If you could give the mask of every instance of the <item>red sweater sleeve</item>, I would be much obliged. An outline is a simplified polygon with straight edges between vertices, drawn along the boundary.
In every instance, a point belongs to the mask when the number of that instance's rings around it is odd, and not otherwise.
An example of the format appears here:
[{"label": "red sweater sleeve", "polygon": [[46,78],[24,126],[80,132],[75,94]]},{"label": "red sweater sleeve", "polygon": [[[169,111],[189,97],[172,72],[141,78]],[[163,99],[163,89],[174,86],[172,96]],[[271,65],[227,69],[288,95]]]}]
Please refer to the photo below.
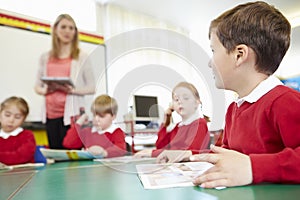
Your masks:
[{"label": "red sweater sleeve", "polygon": [[71,127],[68,131],[64,139],[63,144],[66,148],[74,149],[83,148],[81,147],[88,148],[95,145],[100,146],[106,150],[108,154],[107,157],[111,157],[122,156],[126,154],[127,153],[126,149],[125,134],[120,128],[118,128],[112,133],[106,133],[100,134],[96,133],[92,133],[90,127],[85,128],[81,128],[81,126],[77,124],[75,124],[71,126]]},{"label": "red sweater sleeve", "polygon": [[158,138],[156,142],[156,149],[153,150],[151,156],[153,157],[157,157],[163,150],[171,148],[168,146],[170,146],[171,136],[176,134],[178,130],[178,124],[176,124],[176,126],[169,132],[167,132],[167,128],[166,127],[162,125],[158,133]]},{"label": "red sweater sleeve", "polygon": [[169,145],[172,133],[173,133],[173,134],[177,132],[177,130],[178,126],[176,124],[176,127],[169,132],[167,132],[167,130],[165,126],[161,126],[161,127],[157,135],[158,135],[158,137],[155,146],[156,144],[156,148],[159,149],[165,148]]},{"label": "red sweater sleeve", "polygon": [[70,149],[78,149],[83,147],[83,144],[81,138],[79,136],[78,130],[81,130],[81,126],[75,123],[72,123],[70,128],[67,132],[66,136],[64,138],[63,142],[63,146]]},{"label": "red sweater sleeve", "polygon": [[119,128],[112,133],[113,134],[107,133],[110,134],[110,138],[111,144],[110,146],[106,148],[107,153],[108,153],[107,157],[113,157],[122,156],[126,154],[127,153],[126,148],[125,135],[123,131]]},{"label": "red sweater sleeve", "polygon": [[198,154],[205,150],[207,150],[209,143],[210,139],[210,135],[208,129],[205,119],[199,119],[197,123],[193,124],[194,128],[197,132],[195,136],[193,136],[190,134],[188,135],[187,140],[191,141],[191,143],[189,147],[187,149],[192,151],[193,154]]},{"label": "red sweater sleeve", "polygon": [[3,162],[4,164],[11,165],[26,163],[30,162],[34,162],[34,155],[36,148],[35,137],[34,139],[33,133],[29,130],[24,130],[16,136],[10,136],[9,138],[0,140],[0,162]]},{"label": "red sweater sleeve", "polygon": [[193,154],[199,153],[208,147],[209,139],[209,134],[206,121],[201,118],[196,120],[190,124],[179,127],[178,128],[178,124],[171,132],[167,132],[165,127],[160,130],[158,134],[158,139],[156,143],[157,149],[152,151],[152,157],[158,156],[162,151],[166,149],[171,150],[191,150]]}]

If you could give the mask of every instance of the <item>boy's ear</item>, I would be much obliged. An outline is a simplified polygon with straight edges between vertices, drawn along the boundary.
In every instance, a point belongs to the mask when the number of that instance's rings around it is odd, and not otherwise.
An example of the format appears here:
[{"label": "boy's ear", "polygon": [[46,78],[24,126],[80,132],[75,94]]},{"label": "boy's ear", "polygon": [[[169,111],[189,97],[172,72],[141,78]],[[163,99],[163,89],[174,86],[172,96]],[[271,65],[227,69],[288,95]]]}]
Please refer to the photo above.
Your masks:
[{"label": "boy's ear", "polygon": [[249,47],[247,45],[241,44],[239,45],[237,45],[236,48],[235,53],[237,65],[240,65],[242,63],[248,58],[249,54]]}]

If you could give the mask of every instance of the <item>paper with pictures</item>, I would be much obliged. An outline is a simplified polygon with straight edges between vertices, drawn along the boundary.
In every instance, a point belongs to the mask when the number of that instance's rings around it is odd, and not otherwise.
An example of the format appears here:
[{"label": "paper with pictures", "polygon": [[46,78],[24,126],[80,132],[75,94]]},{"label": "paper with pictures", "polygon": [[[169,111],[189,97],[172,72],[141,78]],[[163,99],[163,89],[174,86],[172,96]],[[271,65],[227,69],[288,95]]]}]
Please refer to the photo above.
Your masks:
[{"label": "paper with pictures", "polygon": [[198,176],[214,165],[207,162],[185,162],[183,163],[159,164],[146,164],[136,165],[137,172],[140,179],[145,189],[157,189],[164,188],[179,187],[194,186],[193,182],[194,178]]},{"label": "paper with pictures", "polygon": [[43,155],[47,158],[53,159],[57,161],[72,160],[85,160],[89,159],[102,158],[102,156],[95,156],[88,152],[83,150],[65,150],[49,149],[41,148],[40,150]]}]

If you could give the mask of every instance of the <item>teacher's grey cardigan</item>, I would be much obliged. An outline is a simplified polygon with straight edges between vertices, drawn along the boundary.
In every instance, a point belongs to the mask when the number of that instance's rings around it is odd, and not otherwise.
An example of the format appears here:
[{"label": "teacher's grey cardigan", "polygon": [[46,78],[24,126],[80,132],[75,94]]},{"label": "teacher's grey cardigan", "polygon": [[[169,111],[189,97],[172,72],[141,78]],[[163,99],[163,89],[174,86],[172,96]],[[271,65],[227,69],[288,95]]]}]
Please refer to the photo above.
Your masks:
[{"label": "teacher's grey cardigan", "polygon": [[[79,58],[75,60],[74,58],[71,63],[70,77],[73,82],[75,86],[75,90],[76,94],[67,94],[65,105],[64,116],[64,125],[69,125],[71,122],[71,117],[79,114],[80,107],[85,107],[84,95],[90,95],[95,93],[95,89],[96,87],[95,82],[95,78],[93,74],[93,71],[91,63],[87,54],[81,51],[80,50]],[[36,85],[40,86],[42,87],[44,83],[40,80],[42,76],[46,76],[47,63],[51,53],[47,52],[42,54],[39,61],[39,67],[37,75]],[[45,123],[46,121],[46,103],[45,105],[46,100],[45,99],[42,108],[42,122]]]}]

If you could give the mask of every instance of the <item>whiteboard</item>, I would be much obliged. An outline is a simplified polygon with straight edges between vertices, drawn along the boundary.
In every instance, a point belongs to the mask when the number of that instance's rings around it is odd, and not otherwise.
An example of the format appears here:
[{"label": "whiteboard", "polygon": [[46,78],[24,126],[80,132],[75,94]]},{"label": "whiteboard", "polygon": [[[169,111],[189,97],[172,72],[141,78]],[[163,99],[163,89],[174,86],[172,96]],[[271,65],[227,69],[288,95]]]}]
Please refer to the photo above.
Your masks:
[{"label": "whiteboard", "polygon": [[[32,122],[40,122],[42,118],[41,113],[44,97],[35,93],[34,88],[38,66],[40,55],[51,48],[51,35],[43,33],[36,32],[5,26],[0,26],[0,76],[1,74],[0,83],[0,99],[1,103],[5,99],[11,96],[19,96],[24,98],[28,103],[30,108],[30,112],[26,120]],[[89,54],[92,62],[97,88],[96,94],[92,95],[86,96],[86,109],[90,111],[90,106],[95,95],[106,93],[107,93],[105,62],[105,46],[84,42],[80,42],[80,48]]]}]

